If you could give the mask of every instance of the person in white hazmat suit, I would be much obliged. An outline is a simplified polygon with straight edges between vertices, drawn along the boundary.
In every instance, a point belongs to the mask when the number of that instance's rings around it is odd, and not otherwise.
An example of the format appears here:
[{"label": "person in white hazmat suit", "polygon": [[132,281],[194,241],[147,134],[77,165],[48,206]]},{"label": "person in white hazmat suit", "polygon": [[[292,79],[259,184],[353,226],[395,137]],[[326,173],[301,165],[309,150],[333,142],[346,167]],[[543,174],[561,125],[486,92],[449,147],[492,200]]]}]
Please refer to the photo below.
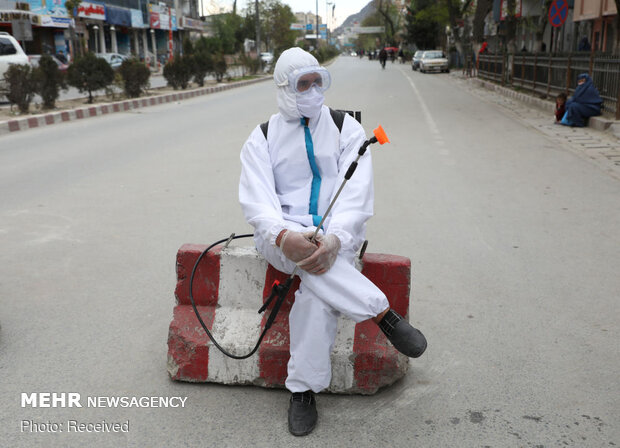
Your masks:
[{"label": "person in white hazmat suit", "polygon": [[269,119],[266,135],[258,125],[248,138],[241,151],[242,170],[239,191],[239,198],[246,219],[255,229],[254,239],[257,249],[276,269],[291,274],[297,264],[301,282],[289,315],[290,333],[290,356],[286,386],[291,392],[288,415],[289,431],[295,435],[308,435],[315,427],[318,417],[314,395],[329,386],[331,378],[330,354],[335,340],[338,316],[343,315],[357,322],[373,319],[399,351],[411,357],[419,357],[428,345],[424,336],[390,308],[386,296],[354,267],[354,257],[364,240],[366,223],[373,213],[373,191],[371,158],[369,150],[360,160],[355,175],[351,177],[332,209],[314,243],[309,239],[343,180],[345,173],[366,138],[363,128],[355,119],[346,114],[340,132],[324,102],[323,92],[330,86],[331,79],[327,70],[321,67],[312,55],[299,48],[291,48],[282,53],[275,66],[274,74],[279,112]]}]

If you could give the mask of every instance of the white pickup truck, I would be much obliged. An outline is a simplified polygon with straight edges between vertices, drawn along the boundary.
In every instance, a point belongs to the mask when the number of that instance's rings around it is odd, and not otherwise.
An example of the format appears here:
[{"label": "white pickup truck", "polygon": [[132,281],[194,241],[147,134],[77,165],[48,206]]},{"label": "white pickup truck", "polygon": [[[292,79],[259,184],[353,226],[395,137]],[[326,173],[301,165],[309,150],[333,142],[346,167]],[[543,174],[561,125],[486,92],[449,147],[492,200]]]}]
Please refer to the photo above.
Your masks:
[{"label": "white pickup truck", "polygon": [[5,32],[0,32],[0,91],[5,88],[4,74],[8,69],[10,64],[29,64],[28,56],[25,54],[18,41],[11,35]]}]

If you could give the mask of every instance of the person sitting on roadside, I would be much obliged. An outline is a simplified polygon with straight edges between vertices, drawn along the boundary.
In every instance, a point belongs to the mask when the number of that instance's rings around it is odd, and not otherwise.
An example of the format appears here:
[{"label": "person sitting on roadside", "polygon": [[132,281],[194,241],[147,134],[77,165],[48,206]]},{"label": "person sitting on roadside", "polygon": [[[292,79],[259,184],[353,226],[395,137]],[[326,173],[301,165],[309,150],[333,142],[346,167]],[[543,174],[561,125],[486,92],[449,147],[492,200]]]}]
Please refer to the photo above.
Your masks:
[{"label": "person sitting on roadside", "polygon": [[59,61],[65,64],[67,64],[67,59],[62,50],[59,50],[56,56]]},{"label": "person sitting on roadside", "polygon": [[568,126],[582,127],[586,126],[588,117],[601,115],[602,100],[597,89],[594,85],[592,80],[587,73],[578,75],[578,85],[572,97],[569,98],[566,103],[566,111],[560,123]]},{"label": "person sitting on roadside", "polygon": [[566,105],[567,97],[565,93],[559,93],[556,98],[556,102],[555,113],[556,123],[559,123],[562,119],[565,113],[566,109]]}]

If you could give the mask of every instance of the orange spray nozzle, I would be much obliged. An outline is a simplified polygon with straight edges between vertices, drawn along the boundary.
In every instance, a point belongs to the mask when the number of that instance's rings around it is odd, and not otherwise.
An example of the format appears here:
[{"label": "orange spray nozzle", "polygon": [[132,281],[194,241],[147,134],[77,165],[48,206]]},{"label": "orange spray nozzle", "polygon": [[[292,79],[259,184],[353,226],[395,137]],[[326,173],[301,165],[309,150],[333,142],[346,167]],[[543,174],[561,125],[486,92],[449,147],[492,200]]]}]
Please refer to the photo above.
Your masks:
[{"label": "orange spray nozzle", "polygon": [[373,130],[373,133],[379,143],[382,145],[385,143],[390,143],[390,142],[384,130],[380,124],[376,129]]}]

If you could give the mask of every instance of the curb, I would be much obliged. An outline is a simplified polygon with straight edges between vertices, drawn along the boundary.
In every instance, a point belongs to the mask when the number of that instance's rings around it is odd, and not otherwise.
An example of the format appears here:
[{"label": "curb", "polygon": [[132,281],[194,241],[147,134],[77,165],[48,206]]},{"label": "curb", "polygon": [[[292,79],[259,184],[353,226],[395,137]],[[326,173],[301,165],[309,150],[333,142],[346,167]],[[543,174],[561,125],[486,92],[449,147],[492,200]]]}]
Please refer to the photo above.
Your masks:
[{"label": "curb", "polygon": [[[483,80],[479,78],[467,78],[463,77],[463,79],[468,79],[478,83],[478,85],[485,88],[499,93],[505,96],[511,97],[524,103],[538,108],[545,111],[552,113],[554,109],[554,104],[552,101],[535,97],[531,95],[513,90],[509,88],[498,85],[490,81]],[[620,122],[600,116],[595,117],[590,117],[587,128],[588,127],[604,132],[611,128],[611,132],[618,136],[617,132],[620,132]],[[616,131],[613,129],[619,129]]]},{"label": "curb", "polygon": [[[178,250],[176,264],[177,269],[176,304],[169,328],[167,367],[169,375],[173,380],[191,382],[209,382],[237,385],[253,385],[270,388],[284,387],[289,357],[289,331],[288,314],[294,301],[294,293],[300,284],[297,278],[282,306],[280,313],[255,355],[243,360],[231,360],[218,351],[206,335],[196,318],[189,297],[189,281],[193,266],[206,246],[186,244]],[[231,247],[224,249],[221,244],[206,254],[196,272],[193,293],[197,307],[205,324],[222,346],[236,354],[248,353],[254,346],[266,324],[267,316],[256,313],[270,293],[274,281],[284,282],[288,277],[271,266],[258,253],[254,247]],[[408,358],[396,351],[376,325],[369,320],[357,323],[341,317],[338,323],[338,331],[331,356],[332,381],[326,392],[352,394],[374,394],[379,388],[388,386],[404,376],[408,369]],[[387,295],[391,307],[404,316],[408,316],[411,273],[410,259],[401,256],[365,253],[361,272]]]},{"label": "curb", "polygon": [[273,79],[269,76],[260,78],[201,88],[174,93],[159,95],[95,105],[90,105],[80,108],[24,117],[0,122],[0,136],[19,131],[23,131],[56,124],[114,113],[127,111],[187,99],[219,92],[230,89],[245,86]]}]

